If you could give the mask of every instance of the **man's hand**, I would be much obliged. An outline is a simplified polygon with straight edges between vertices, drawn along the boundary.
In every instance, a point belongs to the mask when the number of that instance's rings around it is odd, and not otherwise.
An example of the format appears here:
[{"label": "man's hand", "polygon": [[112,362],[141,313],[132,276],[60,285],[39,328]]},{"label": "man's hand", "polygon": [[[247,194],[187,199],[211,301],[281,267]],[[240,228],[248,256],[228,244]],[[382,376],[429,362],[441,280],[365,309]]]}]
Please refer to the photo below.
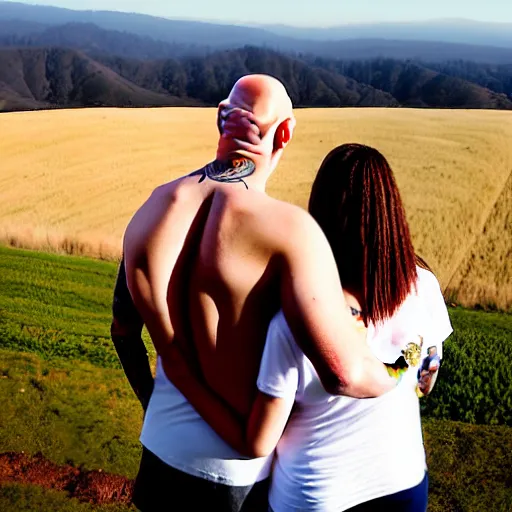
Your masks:
[{"label": "man's hand", "polygon": [[220,114],[220,130],[223,138],[230,139],[240,139],[255,145],[259,144],[261,140],[261,134],[255,116],[251,113],[245,110],[238,108],[227,108]]},{"label": "man's hand", "polygon": [[[269,170],[272,170],[276,167],[282,152],[282,148],[280,151],[275,151],[274,143],[275,144],[276,131],[281,123],[278,119],[275,123],[267,127],[265,133],[256,138],[254,135],[254,129],[246,129],[245,136],[241,137],[233,136],[232,140],[240,154],[246,153],[249,155],[265,156],[270,158],[269,166]],[[250,113],[247,113],[247,120],[256,125],[258,122],[255,116]],[[246,126],[245,121],[241,126]]]}]

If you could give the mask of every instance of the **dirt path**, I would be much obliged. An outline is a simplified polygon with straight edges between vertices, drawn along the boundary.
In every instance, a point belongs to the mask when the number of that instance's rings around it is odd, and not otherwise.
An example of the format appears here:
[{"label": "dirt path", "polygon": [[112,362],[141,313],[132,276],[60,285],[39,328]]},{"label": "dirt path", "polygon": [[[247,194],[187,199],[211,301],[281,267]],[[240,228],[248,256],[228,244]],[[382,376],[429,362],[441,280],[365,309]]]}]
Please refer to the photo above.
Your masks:
[{"label": "dirt path", "polygon": [[36,485],[49,489],[64,491],[71,497],[76,498],[82,501],[96,504],[119,503],[130,503],[133,487],[133,481],[121,476],[104,473],[100,470],[96,471],[88,471],[68,465],[57,465],[38,454],[31,456],[21,453],[12,452],[0,453],[0,482],[12,482]]}]

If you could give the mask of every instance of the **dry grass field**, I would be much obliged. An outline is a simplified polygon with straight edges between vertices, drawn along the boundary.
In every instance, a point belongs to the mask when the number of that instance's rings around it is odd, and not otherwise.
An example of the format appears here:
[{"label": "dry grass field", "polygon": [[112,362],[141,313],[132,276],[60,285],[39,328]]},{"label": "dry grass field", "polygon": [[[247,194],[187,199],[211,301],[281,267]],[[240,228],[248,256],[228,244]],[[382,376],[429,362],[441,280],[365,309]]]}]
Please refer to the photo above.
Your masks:
[{"label": "dry grass field", "polygon": [[[391,163],[402,191],[417,251],[432,265],[449,297],[465,305],[483,304],[508,309],[512,308],[512,176],[512,114],[508,112],[486,111],[383,109],[310,109],[296,111],[298,124],[295,137],[269,187],[269,194],[306,207],[312,180],[324,155],[337,144],[354,141],[373,145],[383,152]],[[123,230],[132,214],[156,186],[197,168],[213,158],[216,142],[215,109],[93,109],[2,114],[0,120],[0,240],[9,245],[110,258],[118,258]]]}]

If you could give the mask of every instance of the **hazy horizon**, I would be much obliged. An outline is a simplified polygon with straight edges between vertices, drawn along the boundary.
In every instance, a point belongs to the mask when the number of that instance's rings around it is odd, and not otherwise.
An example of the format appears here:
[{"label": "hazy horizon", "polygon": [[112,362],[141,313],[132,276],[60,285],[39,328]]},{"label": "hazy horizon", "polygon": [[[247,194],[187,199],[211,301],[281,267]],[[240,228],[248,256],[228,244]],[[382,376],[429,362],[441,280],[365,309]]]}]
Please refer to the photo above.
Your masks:
[{"label": "hazy horizon", "polygon": [[399,0],[389,0],[385,5],[379,0],[362,0],[355,5],[342,3],[338,0],[316,0],[313,7],[309,0],[298,1],[286,0],[277,3],[273,0],[259,0],[258,7],[259,15],[254,13],[251,3],[244,4],[236,0],[220,0],[213,4],[206,0],[190,0],[184,4],[173,5],[164,0],[147,0],[142,4],[137,0],[0,0],[6,2],[59,7],[74,10],[112,11],[142,14],[172,19],[227,24],[236,24],[254,26],[268,25],[318,29],[349,25],[397,24],[438,22],[467,23],[477,22],[505,24],[512,23],[512,2],[508,5],[504,5],[501,0],[488,0],[483,7],[481,4],[469,5],[461,0],[454,0],[448,3],[444,0],[433,0],[429,3],[405,5]]}]

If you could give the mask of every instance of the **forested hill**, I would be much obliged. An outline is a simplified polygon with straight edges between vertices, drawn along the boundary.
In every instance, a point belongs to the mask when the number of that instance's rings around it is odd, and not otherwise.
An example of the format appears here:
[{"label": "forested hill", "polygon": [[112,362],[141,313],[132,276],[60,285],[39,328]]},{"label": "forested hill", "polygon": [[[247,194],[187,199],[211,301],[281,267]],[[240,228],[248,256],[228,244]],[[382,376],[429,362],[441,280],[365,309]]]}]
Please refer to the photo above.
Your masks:
[{"label": "forested hill", "polygon": [[[52,47],[48,48],[8,48],[0,50],[0,109],[6,111],[56,107],[91,106],[99,105],[117,106],[215,105],[226,96],[235,80],[246,73],[265,73],[275,76],[284,82],[295,105],[304,107],[379,106],[391,107],[406,106],[458,108],[512,109],[512,102],[508,97],[512,71],[504,66],[500,67],[500,78],[493,78],[488,85],[503,90],[496,92],[469,81],[417,63],[386,59],[367,61],[350,61],[288,56],[271,50],[252,47],[216,52],[204,57],[183,57],[174,59],[144,60],[113,56],[102,53],[93,57],[80,51]],[[454,66],[446,71],[452,72],[458,68]]]},{"label": "forested hill", "polygon": [[0,50],[0,111],[31,110],[61,107],[96,106],[154,106],[199,104],[191,99],[185,100],[143,88],[120,76],[107,67],[80,53],[72,50],[51,48],[41,49]]},{"label": "forested hill", "polygon": [[488,65],[458,60],[439,63],[425,63],[417,61],[402,61],[394,59],[377,59],[358,61],[350,61],[315,58],[311,58],[306,61],[314,66],[349,77],[355,80],[391,94],[401,105],[414,107],[510,109],[512,94],[512,65]]}]

